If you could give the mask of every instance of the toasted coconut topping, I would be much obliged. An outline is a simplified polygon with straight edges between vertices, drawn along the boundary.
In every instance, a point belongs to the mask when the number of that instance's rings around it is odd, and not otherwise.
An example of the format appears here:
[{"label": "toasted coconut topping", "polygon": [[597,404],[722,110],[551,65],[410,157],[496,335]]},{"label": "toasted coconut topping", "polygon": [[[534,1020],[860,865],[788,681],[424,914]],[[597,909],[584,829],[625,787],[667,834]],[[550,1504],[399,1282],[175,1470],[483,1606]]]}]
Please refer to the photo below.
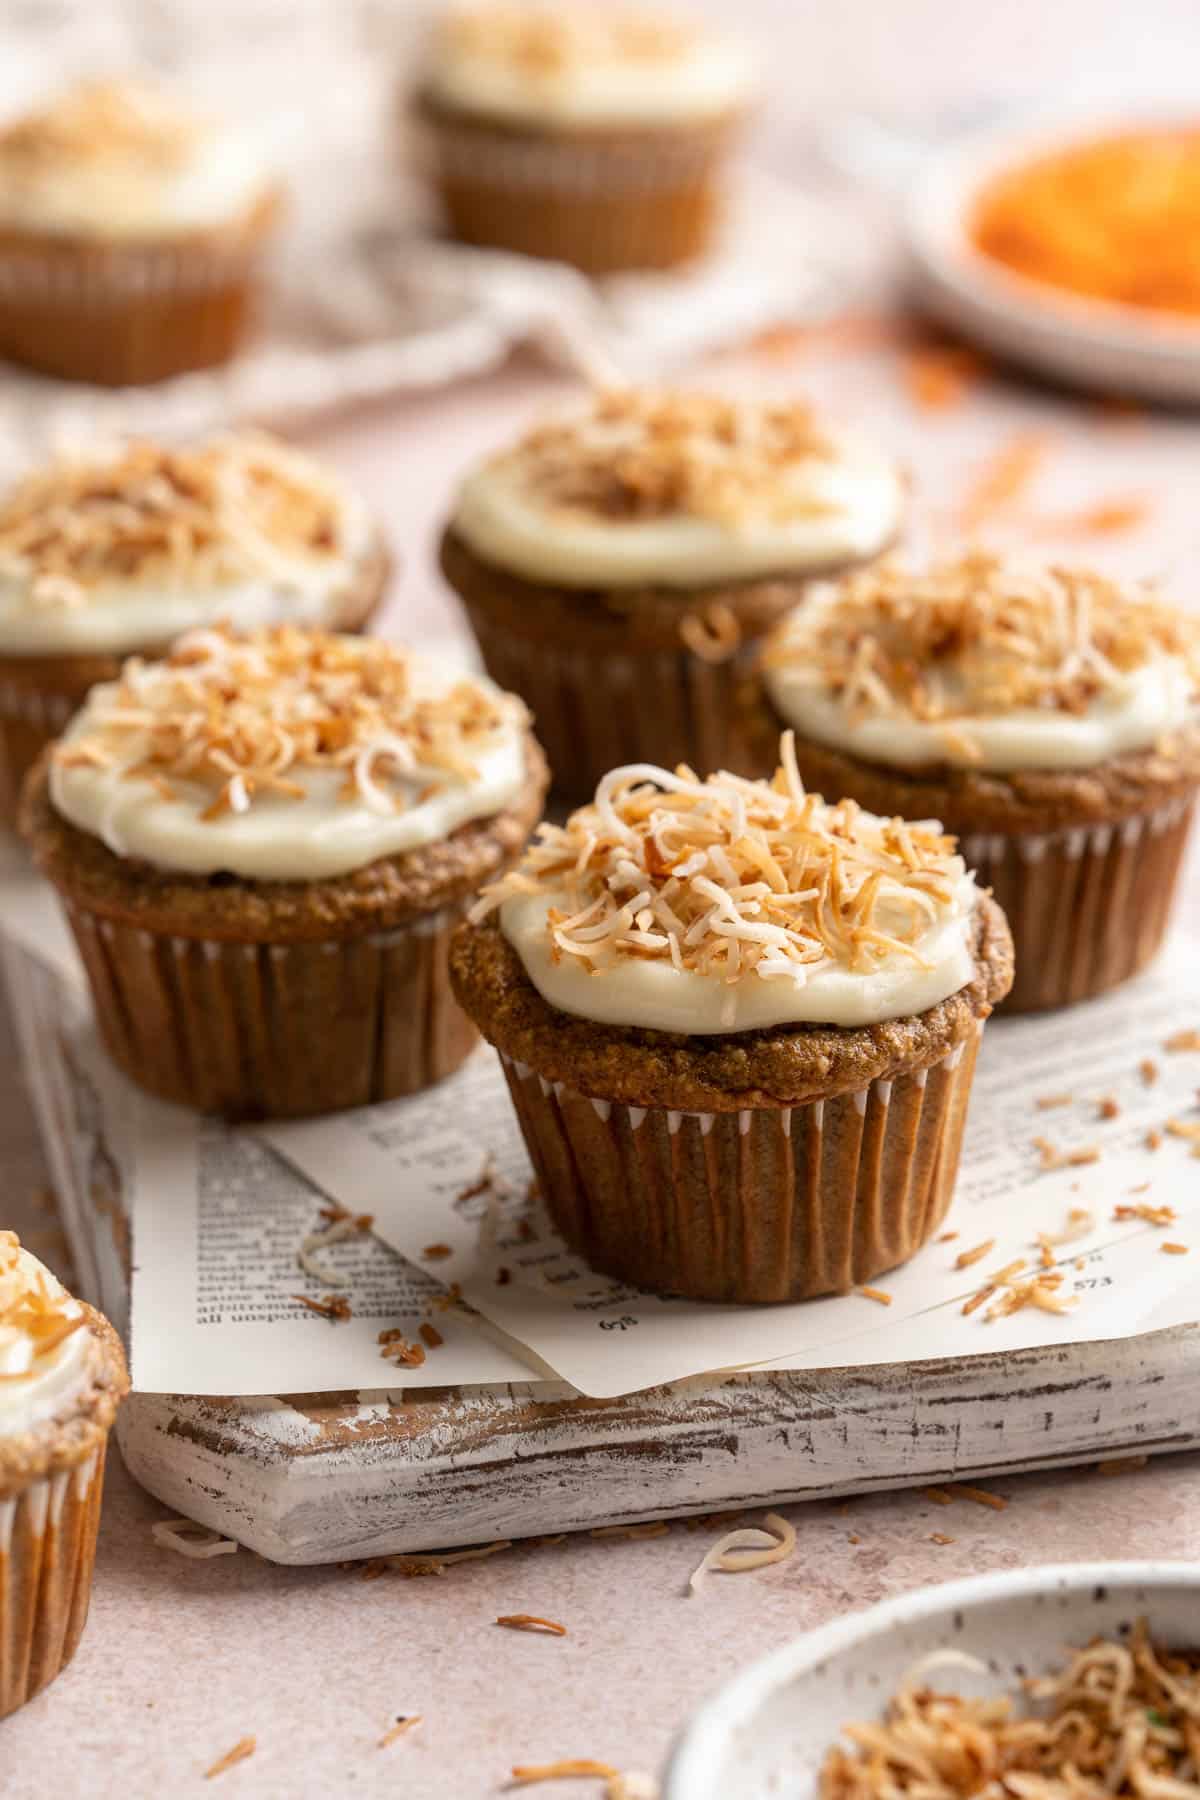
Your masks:
[{"label": "toasted coconut topping", "polygon": [[1142,1620],[1128,1643],[1099,1639],[1072,1655],[1066,1667],[1047,1677],[1024,1681],[1020,1693],[973,1699],[935,1690],[928,1679],[934,1669],[960,1668],[976,1677],[987,1673],[983,1664],[960,1652],[943,1649],[920,1661],[903,1680],[880,1721],[853,1723],[842,1728],[852,1748],[836,1745],[823,1763],[817,1788],[821,1800],[968,1800],[973,1796],[1010,1796],[1014,1800],[1107,1800],[1111,1796],[1139,1796],[1143,1800],[1196,1800],[1200,1795],[1200,1656],[1155,1648]]},{"label": "toasted coconut topping", "polygon": [[670,63],[688,50],[701,35],[696,26],[668,14],[622,6],[549,8],[537,4],[491,4],[458,7],[443,17],[439,30],[439,48],[445,52],[476,54],[536,76],[557,76],[601,62]]},{"label": "toasted coconut topping", "polygon": [[894,712],[953,731],[955,721],[1033,707],[1080,715],[1131,671],[1162,658],[1180,658],[1200,689],[1200,634],[1193,623],[1162,603],[1135,597],[1098,573],[1066,568],[1022,569],[991,554],[976,551],[918,573],[893,558],[845,578],[825,606],[798,609],[779,631],[766,654],[769,665],[787,666],[790,677],[837,696],[853,717]]},{"label": "toasted coconut topping", "polygon": [[501,730],[523,726],[525,713],[519,702],[466,677],[430,693],[422,690],[423,673],[402,646],[281,625],[239,638],[225,628],[193,632],[182,638],[166,661],[148,664],[135,657],[125,664],[120,681],[92,692],[88,716],[95,728],[60,744],[54,755],[62,767],[118,765],[125,778],[145,781],[170,798],[178,781],[203,790],[202,820],[249,810],[260,796],[303,799],[307,771],[340,771],[342,797],[383,815],[405,810],[451,782],[468,782],[477,774],[474,759]]},{"label": "toasted coconut topping", "polygon": [[28,1252],[23,1250],[16,1232],[0,1229],[0,1384],[30,1379],[39,1372],[39,1363],[85,1324],[82,1309]]},{"label": "toasted coconut topping", "polygon": [[218,589],[253,580],[267,580],[281,589],[324,568],[334,570],[347,552],[348,527],[356,511],[348,496],[312,460],[265,435],[246,431],[218,436],[188,448],[165,448],[146,441],[56,461],[21,480],[0,503],[0,576],[29,582],[32,603],[56,611],[86,605],[100,586],[151,584]]},{"label": "toasted coconut topping", "polygon": [[185,165],[197,142],[211,129],[208,123],[148,83],[126,79],[83,82],[58,96],[48,104],[11,122],[0,133],[0,158],[38,168],[60,164],[74,165],[102,157],[121,157],[169,173]]},{"label": "toasted coconut topping", "polygon": [[573,813],[564,828],[544,823],[517,868],[485,889],[471,916],[477,922],[511,897],[542,893],[555,899],[547,918],[555,960],[572,956],[595,974],[633,958],[715,977],[731,985],[745,979],[787,979],[801,986],[814,971],[835,962],[866,974],[900,957],[928,967],[916,946],[931,926],[947,917],[965,873],[953,843],[935,824],[878,819],[847,799],[834,806],[804,790],[796,772],[792,733],[783,735],[781,767],[770,785],[722,773],[702,781],[684,764],[673,772],[640,763],[615,770],[601,780],[593,803]]},{"label": "toasted coconut topping", "polygon": [[763,406],[697,392],[622,389],[598,393],[590,412],[576,418],[542,424],[496,461],[520,468],[523,485],[549,510],[622,523],[685,515],[730,526],[765,520],[780,522],[829,510],[795,479],[799,466],[834,459],[837,450],[805,404],[794,402]]}]

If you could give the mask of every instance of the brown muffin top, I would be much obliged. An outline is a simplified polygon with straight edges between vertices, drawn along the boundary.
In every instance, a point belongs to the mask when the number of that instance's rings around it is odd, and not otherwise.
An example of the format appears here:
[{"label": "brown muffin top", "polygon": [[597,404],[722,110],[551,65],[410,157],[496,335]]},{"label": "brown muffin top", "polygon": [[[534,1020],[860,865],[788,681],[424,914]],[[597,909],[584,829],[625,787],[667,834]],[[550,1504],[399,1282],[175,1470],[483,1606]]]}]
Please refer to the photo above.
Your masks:
[{"label": "brown muffin top", "polygon": [[0,1499],[41,1475],[71,1467],[98,1447],[128,1386],[123,1352],[114,1332],[100,1315],[71,1297],[40,1263],[22,1248],[14,1232],[0,1231],[0,1454]]},{"label": "brown muffin top", "polygon": [[803,1103],[861,1089],[874,1079],[890,1079],[934,1065],[961,1043],[1009,990],[1013,971],[1011,938],[1002,913],[986,895],[980,895],[973,926],[975,976],[968,985],[921,1014],[864,1027],[799,1026],[700,1038],[599,1024],[561,1012],[544,1001],[494,919],[461,927],[451,946],[451,978],[457,998],[491,1043],[511,1058],[585,1096],[639,1106],[714,1112]]}]

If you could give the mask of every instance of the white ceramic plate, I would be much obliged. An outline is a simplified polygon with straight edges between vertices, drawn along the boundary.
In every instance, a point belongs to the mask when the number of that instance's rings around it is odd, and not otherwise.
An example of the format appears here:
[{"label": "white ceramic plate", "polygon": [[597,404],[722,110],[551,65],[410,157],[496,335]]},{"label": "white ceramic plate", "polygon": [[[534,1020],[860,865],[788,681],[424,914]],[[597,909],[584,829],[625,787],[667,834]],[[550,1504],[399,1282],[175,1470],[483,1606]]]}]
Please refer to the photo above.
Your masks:
[{"label": "white ceramic plate", "polygon": [[1029,125],[977,135],[935,155],[913,188],[906,212],[906,233],[912,279],[918,300],[939,318],[993,350],[1056,378],[1104,390],[1180,403],[1200,401],[1200,323],[1056,291],[989,260],[974,248],[966,228],[972,205],[983,184],[996,173],[1037,156],[1116,131],[1174,124],[1200,124],[1199,100],[1187,108],[1158,106],[1143,112],[1072,113],[1049,124]]},{"label": "white ceramic plate", "polygon": [[877,1716],[911,1663],[930,1651],[953,1645],[987,1663],[988,1678],[953,1672],[953,1686],[963,1693],[1009,1691],[1024,1675],[1042,1673],[1063,1662],[1065,1649],[1099,1635],[1124,1634],[1143,1613],[1157,1638],[1181,1648],[1200,1646],[1200,1564],[1111,1563],[1057,1566],[989,1575],[918,1591],[817,1629],[744,1671],[704,1703],[677,1743],[665,1780],[662,1800],[812,1800],[820,1764],[844,1721]]}]

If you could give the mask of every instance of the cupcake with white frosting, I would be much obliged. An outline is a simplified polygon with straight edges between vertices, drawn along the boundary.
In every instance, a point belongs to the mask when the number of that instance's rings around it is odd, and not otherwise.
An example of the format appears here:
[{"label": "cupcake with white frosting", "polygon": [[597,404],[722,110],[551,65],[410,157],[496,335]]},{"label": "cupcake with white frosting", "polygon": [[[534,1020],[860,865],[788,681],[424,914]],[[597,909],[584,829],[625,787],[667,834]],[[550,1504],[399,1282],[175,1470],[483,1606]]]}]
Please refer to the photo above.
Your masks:
[{"label": "cupcake with white frosting", "polygon": [[1012,928],[1018,965],[1010,1009],[1046,1008],[1088,998],[1135,974],[1157,951],[1166,928],[1200,777],[1200,632],[1184,615],[1087,570],[1026,566],[976,552],[920,572],[889,563],[855,575],[784,622],[763,651],[763,739],[785,725],[795,730],[797,763],[805,781],[851,796],[865,806],[911,817],[937,816],[958,836],[968,862],[1001,902]]},{"label": "cupcake with white frosting", "polygon": [[553,6],[533,0],[486,0],[446,11],[432,37],[417,97],[417,112],[451,231],[462,241],[567,262],[594,274],[677,265],[699,256],[709,247],[718,217],[722,176],[732,146],[754,102],[757,83],[752,60],[741,41],[700,23],[652,8],[575,0]]},{"label": "cupcake with white frosting", "polygon": [[54,1679],[74,1654],[85,1624],[90,1595],[108,1435],[119,1403],[129,1388],[125,1360],[117,1334],[101,1315],[72,1297],[11,1231],[0,1230],[0,1720],[17,1709]]},{"label": "cupcake with white frosting", "polygon": [[600,1270],[657,1291],[738,1303],[798,1300],[864,1283],[912,1255],[940,1224],[952,1196],[973,1069],[983,1023],[1012,980],[1011,945],[1004,919],[937,824],[879,817],[804,790],[788,735],[771,784],[636,765],[612,771],[563,828],[545,825],[515,870],[488,888],[452,947],[451,973],[460,1001],[499,1052],[542,1194],[566,1240]]},{"label": "cupcake with white frosting", "polygon": [[464,603],[490,673],[531,705],[558,790],[579,799],[614,765],[634,759],[760,774],[737,737],[735,697],[758,641],[817,578],[879,554],[895,537],[903,515],[904,491],[898,468],[873,446],[819,420],[805,404],[741,402],[700,392],[623,390],[598,395],[582,414],[539,426],[471,471],[462,484],[441,545],[442,570]]},{"label": "cupcake with white frosting", "polygon": [[364,628],[382,595],[390,567],[382,535],[363,501],[320,464],[261,434],[240,431],[177,449],[140,442],[61,459],[33,473],[0,499],[0,819],[13,819],[24,773],[97,682],[113,680],[127,655],[161,656],[181,632],[222,621],[244,630],[283,620],[343,631]]},{"label": "cupcake with white frosting", "polygon": [[141,79],[82,83],[0,129],[0,354],[45,373],[106,386],[143,383],[228,361],[244,335],[259,266],[280,209],[282,189],[262,143],[247,132],[207,117]]},{"label": "cupcake with white frosting", "polygon": [[58,889],[90,978],[99,1028],[112,1057],[135,1081],[162,1097],[233,1117],[298,1116],[384,1100],[418,1090],[454,1071],[476,1040],[450,993],[446,965],[449,937],[478,886],[513,863],[541,810],[546,770],[520,702],[489,684],[419,660],[399,645],[278,626],[240,638],[224,629],[194,632],[160,662],[129,661],[118,681],[97,687],[27,784],[23,826],[40,868]]}]

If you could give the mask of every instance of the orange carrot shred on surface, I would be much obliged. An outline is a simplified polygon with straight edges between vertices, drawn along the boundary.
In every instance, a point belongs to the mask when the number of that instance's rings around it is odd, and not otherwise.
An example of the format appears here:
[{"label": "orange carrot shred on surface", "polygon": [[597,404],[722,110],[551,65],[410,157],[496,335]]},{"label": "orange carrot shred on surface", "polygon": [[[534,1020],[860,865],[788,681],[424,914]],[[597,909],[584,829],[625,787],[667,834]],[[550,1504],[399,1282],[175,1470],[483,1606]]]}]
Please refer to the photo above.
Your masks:
[{"label": "orange carrot shred on surface", "polygon": [[1025,498],[1042,468],[1051,447],[1051,438],[1045,432],[1023,431],[1016,434],[984,463],[967,492],[960,514],[961,527],[968,532],[978,529],[995,517],[1009,511]]}]

